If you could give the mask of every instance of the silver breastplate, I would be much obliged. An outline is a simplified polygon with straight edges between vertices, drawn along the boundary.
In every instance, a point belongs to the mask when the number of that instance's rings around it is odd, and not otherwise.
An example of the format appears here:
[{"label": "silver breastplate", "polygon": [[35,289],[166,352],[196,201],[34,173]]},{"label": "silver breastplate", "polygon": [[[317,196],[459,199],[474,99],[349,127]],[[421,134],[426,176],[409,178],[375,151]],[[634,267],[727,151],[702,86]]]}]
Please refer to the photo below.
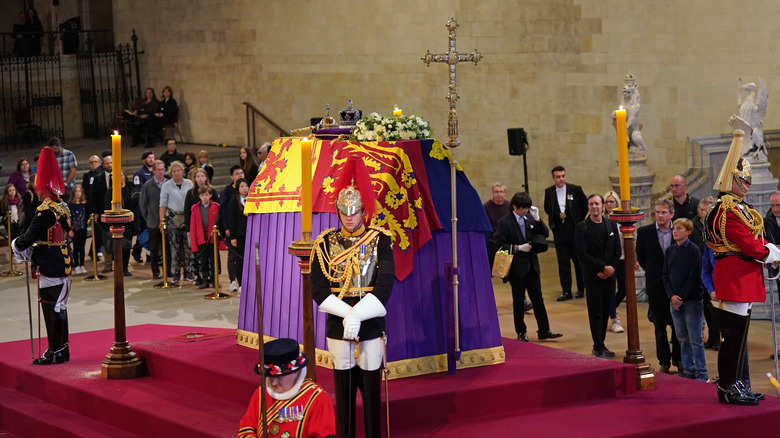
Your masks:
[{"label": "silver breastplate", "polygon": [[[363,288],[369,286],[372,282],[375,275],[378,256],[377,255],[377,249],[379,238],[378,236],[355,249],[355,255],[359,261],[360,271],[360,275],[356,276],[352,275],[350,280],[346,280],[351,283],[351,288]],[[353,246],[363,236],[347,237],[343,236],[339,231],[329,236],[329,255],[331,260],[338,256],[344,251],[353,250]],[[339,264],[339,268],[344,269],[346,262]],[[344,287],[343,281],[339,286]]]}]

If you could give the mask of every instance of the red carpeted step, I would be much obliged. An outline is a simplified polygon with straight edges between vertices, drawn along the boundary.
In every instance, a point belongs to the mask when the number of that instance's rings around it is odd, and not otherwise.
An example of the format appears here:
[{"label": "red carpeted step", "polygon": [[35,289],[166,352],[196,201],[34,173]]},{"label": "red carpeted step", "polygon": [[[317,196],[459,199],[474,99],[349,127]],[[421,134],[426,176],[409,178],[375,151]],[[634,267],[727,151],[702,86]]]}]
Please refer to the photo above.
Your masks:
[{"label": "red carpeted step", "polygon": [[62,438],[80,438],[84,437],[97,438],[139,438],[140,436],[72,412],[62,408],[6,388],[0,387],[0,437],[9,438],[41,437],[46,436]]},{"label": "red carpeted step", "polygon": [[[554,438],[598,438],[609,437],[654,438],[661,436],[668,438],[745,436],[780,437],[780,405],[775,398],[765,400],[758,406],[732,406],[718,403],[714,385],[666,375],[658,375],[656,389],[610,398],[591,400],[548,408],[529,409],[515,415],[487,415],[475,416],[463,415],[459,418],[439,419],[442,413],[430,408],[421,407],[430,417],[426,423],[418,424],[402,421],[392,422],[392,433],[393,438],[472,436],[520,436]],[[503,397],[501,402],[508,403],[512,401]],[[524,394],[515,394],[518,399]]]}]

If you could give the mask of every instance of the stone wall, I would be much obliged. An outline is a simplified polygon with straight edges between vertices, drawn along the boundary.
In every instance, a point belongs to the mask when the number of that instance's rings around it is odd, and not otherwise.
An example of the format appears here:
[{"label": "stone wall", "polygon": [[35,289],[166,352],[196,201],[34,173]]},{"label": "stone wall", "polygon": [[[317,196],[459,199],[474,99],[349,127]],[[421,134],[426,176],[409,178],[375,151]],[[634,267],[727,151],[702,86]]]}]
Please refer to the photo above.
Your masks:
[{"label": "stone wall", "polygon": [[[458,80],[461,145],[456,154],[480,194],[486,199],[494,180],[506,182],[510,192],[519,190],[523,180],[521,157],[508,157],[506,128],[523,126],[529,134],[529,175],[531,196],[541,205],[544,187],[551,185],[549,169],[556,164],[566,165],[569,181],[583,185],[587,193],[609,190],[609,173],[617,159],[615,134],[608,115],[618,106],[623,76],[629,71],[637,77],[642,97],[643,136],[648,147],[649,165],[657,174],[654,192],[660,191],[672,175],[688,169],[687,138],[730,131],[726,119],[736,111],[736,90],[739,77],[756,82],[761,75],[772,91],[780,85],[780,76],[770,55],[780,40],[774,24],[780,16],[780,3],[764,0],[741,4],[719,0],[608,2],[601,0],[493,0],[361,2],[337,0],[327,2],[251,0],[113,0],[115,35],[128,35],[134,27],[140,36],[142,87],[171,85],[180,104],[184,138],[204,143],[247,144],[243,101],[250,102],[287,129],[308,125],[309,118],[322,115],[325,102],[335,109],[343,108],[349,96],[362,110],[390,113],[394,104],[429,119],[438,138],[446,137],[447,71],[441,63],[425,67],[419,57],[428,49],[435,53],[447,51],[446,21],[453,15],[459,21],[458,48],[465,53],[478,48],[486,58],[477,66],[462,63],[458,68]],[[765,128],[777,127],[780,110],[770,107]],[[260,137],[274,136],[270,128]]]}]

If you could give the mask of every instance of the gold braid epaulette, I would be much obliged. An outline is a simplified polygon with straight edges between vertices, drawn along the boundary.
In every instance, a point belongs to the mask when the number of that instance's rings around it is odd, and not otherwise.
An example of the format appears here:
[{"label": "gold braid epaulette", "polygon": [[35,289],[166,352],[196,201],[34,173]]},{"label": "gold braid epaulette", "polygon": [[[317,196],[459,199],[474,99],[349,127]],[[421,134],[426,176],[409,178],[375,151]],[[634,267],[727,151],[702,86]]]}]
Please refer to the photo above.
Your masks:
[{"label": "gold braid epaulette", "polygon": [[739,220],[743,222],[754,236],[756,240],[763,235],[763,219],[758,211],[747,206],[747,211],[750,217],[746,216],[739,207],[739,202],[743,199],[730,194],[726,194],[721,197],[720,214],[718,218],[718,228],[722,242],[730,251],[739,252],[743,252],[740,248],[733,244],[726,236],[726,229],[727,213],[730,211],[734,213]]},{"label": "gold braid epaulette", "polygon": [[383,234],[387,236],[392,238],[392,234],[390,231],[383,228],[381,228],[375,225],[371,225],[367,228],[378,231]]},{"label": "gold braid epaulette", "polygon": [[45,198],[42,202],[36,209],[36,211],[43,212],[41,211],[52,210],[56,217],[56,219],[58,222],[60,217],[65,216],[69,229],[71,225],[70,222],[70,210],[64,202],[58,202],[54,201],[50,198]]}]

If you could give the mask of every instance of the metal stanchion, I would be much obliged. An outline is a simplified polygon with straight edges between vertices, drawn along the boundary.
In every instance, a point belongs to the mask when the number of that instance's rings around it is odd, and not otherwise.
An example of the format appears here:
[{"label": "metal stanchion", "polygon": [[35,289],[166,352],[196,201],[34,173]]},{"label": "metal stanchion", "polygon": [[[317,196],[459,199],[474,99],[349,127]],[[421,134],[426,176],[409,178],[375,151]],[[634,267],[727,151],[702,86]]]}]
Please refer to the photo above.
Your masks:
[{"label": "metal stanchion", "polygon": [[215,292],[211,294],[205,295],[205,299],[215,300],[220,299],[224,299],[232,296],[228,294],[220,293],[219,288],[219,278],[218,269],[219,263],[218,242],[219,234],[218,227],[215,225],[212,229],[212,240],[214,248],[213,250],[214,252],[214,280]]},{"label": "metal stanchion", "polygon": [[154,285],[153,287],[159,289],[172,288],[176,288],[180,286],[178,282],[168,282],[168,268],[166,251],[167,247],[166,242],[166,223],[165,218],[160,218],[160,227],[162,246],[162,258],[163,262],[162,269],[163,281],[160,283]]},{"label": "metal stanchion", "polygon": [[103,280],[107,277],[98,274],[97,263],[98,256],[97,253],[95,234],[95,228],[97,225],[95,219],[95,215],[93,212],[88,220],[88,224],[91,224],[91,239],[92,255],[93,275],[84,278],[84,280],[89,281],[94,281]]},{"label": "metal stanchion", "polygon": [[8,248],[9,266],[9,270],[0,273],[0,277],[12,277],[21,276],[24,274],[22,272],[14,270],[13,262],[14,256],[12,248],[11,242],[13,238],[12,233],[12,224],[11,213],[9,210],[6,215],[7,220]]}]

